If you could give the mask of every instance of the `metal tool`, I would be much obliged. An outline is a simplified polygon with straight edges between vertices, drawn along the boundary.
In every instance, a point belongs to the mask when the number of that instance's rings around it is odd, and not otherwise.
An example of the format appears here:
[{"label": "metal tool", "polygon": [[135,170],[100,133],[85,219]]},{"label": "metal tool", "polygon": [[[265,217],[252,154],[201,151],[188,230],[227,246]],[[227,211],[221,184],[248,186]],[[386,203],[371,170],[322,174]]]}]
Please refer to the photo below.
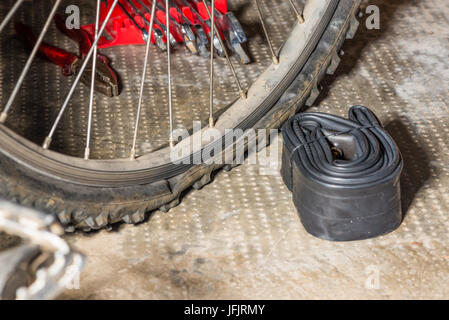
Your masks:
[{"label": "metal tool", "polygon": [[[141,21],[137,21],[136,16],[132,16],[130,12],[122,2],[123,8],[120,9],[121,13],[115,12],[112,14],[107,26],[106,26],[105,31],[108,35],[105,37],[101,36],[98,45],[99,48],[106,48],[115,46],[144,44],[146,43],[142,23]],[[161,28],[153,28],[154,43],[163,51],[167,50],[164,38],[165,35]],[[104,5],[101,6],[100,15],[100,24],[104,21],[105,10],[109,7],[112,2],[111,0],[100,0]],[[87,24],[80,27],[94,37],[95,30],[95,24]]]},{"label": "metal tool", "polygon": [[[226,14],[223,14],[215,8],[214,13],[218,22],[217,24],[220,26],[228,45],[237,57],[241,64],[249,64],[251,61],[244,49],[241,45],[247,42],[247,38],[245,33],[239,21],[233,12],[228,11]],[[209,7],[211,6],[210,1],[204,1]],[[201,3],[199,2],[203,0],[192,0],[196,3]]]},{"label": "metal tool", "polygon": [[[188,7],[197,17],[200,22],[204,24],[211,30],[211,23],[210,19],[204,20],[201,15],[189,2],[185,0],[181,0],[184,6]],[[215,51],[218,55],[222,57],[225,55],[223,46],[221,45],[220,41],[216,35],[213,38]]]},{"label": "metal tool", "polygon": [[[144,21],[149,25],[150,29],[152,29],[155,37],[156,44],[164,53],[167,49],[167,46],[163,39],[165,35],[164,36],[164,32],[161,30],[165,30],[154,20],[156,19],[152,19],[153,23],[149,22],[147,23],[148,18],[147,20],[144,16]],[[150,14],[150,17],[152,17],[151,13],[147,7],[142,1],[138,0],[139,4],[144,8],[146,12]],[[157,24],[161,29],[156,28],[152,28],[153,24]]]},{"label": "metal tool", "polygon": [[208,37],[202,25],[201,25],[197,16],[192,14],[192,17],[187,17],[182,9],[182,7],[177,0],[170,0],[171,6],[177,9],[179,14],[181,14],[184,20],[190,23],[191,27],[194,31],[197,37],[196,39],[198,51],[201,56],[208,58],[210,54],[208,49],[209,41]]},{"label": "metal tool", "polygon": [[[165,6],[163,6],[156,0],[155,1],[157,6],[159,10],[165,11],[167,15],[168,14],[171,21],[174,25],[175,26],[178,33],[178,34],[182,34],[184,41],[184,43],[188,50],[193,54],[198,54],[198,50],[196,42],[196,37],[193,31],[188,24],[184,22],[182,23],[178,23],[178,21],[172,17],[170,13],[166,11]],[[136,0],[140,3],[145,6],[142,2],[141,0]],[[170,7],[173,4],[169,1]],[[182,14],[180,17],[182,18]]]},{"label": "metal tool", "polygon": [[[156,20],[154,20],[154,24],[155,24],[164,32],[167,39],[169,39],[170,43],[172,46],[176,45],[177,41],[176,40],[170,32],[168,32],[167,27]],[[145,16],[135,5],[131,0],[127,0],[133,8],[133,9],[143,20],[150,28],[151,24]],[[145,9],[147,9],[146,7],[145,5]],[[149,11],[146,12],[150,13]]]},{"label": "metal tool", "polygon": [[121,9],[132,22],[141,32],[142,34],[142,36],[145,42],[149,37],[149,35],[146,29],[145,28],[140,26],[134,18],[122,4],[118,0],[118,5]]},{"label": "metal tool", "polygon": [[[155,22],[165,33],[167,39],[169,39],[172,46],[176,45],[177,41],[176,40],[171,33],[168,32],[166,26],[157,22]],[[136,13],[139,15],[148,26],[151,26],[150,22],[146,18],[145,16],[137,7],[131,0],[127,0],[127,1],[131,6],[135,12]]]},{"label": "metal tool", "polygon": [[[163,39],[165,35],[164,32],[166,32],[164,26],[156,22],[160,29],[154,28],[152,28],[154,37],[155,37],[156,44],[164,53],[167,49],[167,46],[164,41]],[[128,1],[131,5],[136,13],[140,16],[147,25],[151,28],[151,26],[150,22],[146,18],[134,4],[132,1],[128,0]],[[177,42],[172,38],[174,37],[170,36],[170,42],[172,45]],[[143,8],[147,9],[145,5],[139,1]],[[150,10],[146,12],[150,13]],[[135,19],[133,19],[134,21],[135,23]]]},{"label": "metal tool", "polygon": [[189,18],[185,16],[184,12],[183,11],[180,7],[175,1],[169,0],[170,6],[173,8],[175,8],[178,14],[183,20],[190,28],[196,37],[196,46],[198,50],[199,55],[203,56],[204,57],[209,57],[209,51],[207,50],[207,46],[209,43],[208,38],[202,26],[198,23],[191,22]]},{"label": "metal tool", "polygon": [[[67,36],[78,43],[80,57],[74,54],[48,44],[49,43],[42,42],[38,49],[38,55],[61,67],[63,75],[68,76],[78,73],[82,64],[85,59],[88,52],[92,45],[92,40],[87,32],[80,29],[67,29],[64,18],[60,15],[55,15],[54,21],[58,29]],[[110,66],[109,59],[101,54],[97,54],[98,61],[95,72],[95,91],[110,97],[119,96],[119,91],[118,78],[116,74]],[[31,27],[19,22],[15,24],[16,32],[26,41],[27,45],[31,47],[36,44],[37,38]],[[83,73],[81,79],[82,83],[89,87],[92,81],[92,68],[88,66]]]},{"label": "metal tool", "polygon": [[156,44],[159,48],[160,50],[164,52],[167,50],[167,46],[165,42],[163,41],[164,35],[163,31],[159,29],[155,28],[153,28],[153,33],[155,37]]},{"label": "metal tool", "polygon": [[248,56],[242,45],[247,42],[247,38],[243,29],[240,23],[235,15],[231,12],[227,12],[224,17],[229,27],[225,28],[226,31],[225,36],[230,47],[235,55],[239,57],[239,61],[243,64],[248,64],[252,61]]},{"label": "metal tool", "polygon": [[[169,31],[165,24],[160,23],[156,18],[154,24],[155,24],[160,28],[162,29],[166,36],[166,38],[168,38],[171,46],[175,46],[177,43],[176,39],[173,36]],[[167,36],[168,33],[168,37]]]}]

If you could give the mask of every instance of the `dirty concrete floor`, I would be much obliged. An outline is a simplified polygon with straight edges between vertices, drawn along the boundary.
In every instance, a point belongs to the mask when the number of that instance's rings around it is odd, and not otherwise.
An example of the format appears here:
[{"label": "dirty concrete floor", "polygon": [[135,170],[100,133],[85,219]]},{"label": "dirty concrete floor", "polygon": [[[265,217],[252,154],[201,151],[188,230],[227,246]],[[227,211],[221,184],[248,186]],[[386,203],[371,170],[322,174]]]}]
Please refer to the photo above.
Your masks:
[{"label": "dirty concrete floor", "polygon": [[355,39],[344,45],[345,56],[336,74],[323,82],[324,91],[312,110],[332,113],[344,116],[352,104],[363,104],[373,109],[397,142],[403,154],[405,166],[401,181],[404,221],[400,228],[392,233],[375,239],[346,243],[335,243],[319,240],[307,234],[301,225],[289,194],[277,170],[264,170],[259,166],[245,165],[216,175],[213,183],[199,191],[189,192],[180,205],[168,213],[156,212],[144,223],[137,226],[122,225],[115,231],[68,235],[67,240],[87,256],[88,264],[81,276],[79,289],[67,290],[59,298],[66,299],[351,299],[378,298],[385,299],[432,298],[449,298],[449,251],[448,246],[449,210],[449,150],[445,144],[449,137],[449,63],[449,3],[444,0],[387,1],[378,0],[369,2],[379,6],[381,13],[380,30],[369,30],[362,24]]}]

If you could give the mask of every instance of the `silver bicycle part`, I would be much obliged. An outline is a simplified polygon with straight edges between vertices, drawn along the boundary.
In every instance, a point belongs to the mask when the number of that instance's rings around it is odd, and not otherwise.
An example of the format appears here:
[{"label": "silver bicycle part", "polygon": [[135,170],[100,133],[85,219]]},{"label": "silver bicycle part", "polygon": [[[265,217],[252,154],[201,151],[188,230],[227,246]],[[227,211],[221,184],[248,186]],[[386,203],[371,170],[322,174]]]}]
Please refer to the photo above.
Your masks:
[{"label": "silver bicycle part", "polygon": [[[142,78],[140,87],[140,91],[138,105],[138,109],[136,119],[135,129],[134,133],[132,146],[130,156],[130,160],[134,160],[136,156],[136,148],[137,138],[140,120],[141,111],[142,107],[143,97],[144,88],[147,69],[149,62],[149,56],[151,41],[151,39],[147,39],[145,56],[144,65],[142,73]],[[150,26],[149,34],[152,34],[154,18],[156,6],[156,1],[154,1],[152,5],[151,11],[151,15]]]},{"label": "silver bicycle part", "polygon": [[0,230],[8,234],[20,237],[24,243],[0,253],[0,299],[39,300],[54,298],[72,283],[79,275],[84,266],[85,260],[81,254],[74,252],[60,236],[64,231],[53,216],[0,200]]},{"label": "silver bicycle part", "polygon": [[47,20],[33,48],[24,68],[23,68],[22,72],[6,105],[4,109],[0,115],[0,123],[5,123],[10,109],[11,108],[16,97],[19,92],[23,82],[39,49],[40,46],[46,33],[49,28],[55,14],[62,0],[56,0],[51,12],[47,19]]},{"label": "silver bicycle part", "polygon": [[259,17],[263,30],[265,36],[271,53],[272,55],[273,62],[276,64],[279,64],[279,60],[277,54],[276,54],[274,49],[266,27],[262,12],[260,5],[259,0],[255,0],[256,5]]},{"label": "silver bicycle part", "polygon": [[0,25],[0,34],[6,26],[19,8],[24,1],[25,0],[18,0],[11,9],[8,13],[6,17],[5,17]]},{"label": "silver bicycle part", "polygon": [[50,132],[47,136],[42,146],[44,149],[48,149],[51,143],[52,138],[61,119],[61,118],[65,111],[75,90],[77,86],[80,81],[84,71],[91,58],[93,53],[96,49],[99,40],[119,0],[114,0],[114,1],[101,27],[99,32],[92,45],[79,71],[73,84],[72,85],[60,110],[57,117],[54,122],[51,128]]},{"label": "silver bicycle part", "polygon": [[300,24],[304,23],[305,22],[304,19],[303,14],[299,12],[299,11],[294,2],[294,0],[289,0],[291,6],[295,13]]},{"label": "silver bicycle part", "polygon": [[[211,13],[208,6],[207,5],[205,0],[202,0],[206,9],[207,13],[209,17],[210,21],[212,21],[212,26],[211,30],[215,31],[210,33],[215,33],[215,38],[219,40],[218,41],[229,66],[239,91],[239,93],[242,99],[246,99],[246,91],[243,89],[239,79],[237,75],[233,64],[230,58],[226,48],[216,26],[215,21],[215,15],[211,17]],[[211,42],[211,47],[215,48],[215,43]],[[211,54],[213,54],[213,50],[211,50]],[[212,35],[211,38],[212,40]],[[212,88],[212,83],[211,86]]]},{"label": "silver bicycle part", "polygon": [[[173,124],[173,112],[172,89],[171,66],[171,50],[170,46],[168,46],[167,51],[167,63],[168,85],[168,96],[169,118],[169,129],[170,133],[169,140],[169,144],[170,148],[174,147]],[[166,0],[166,22],[167,34],[171,36],[170,29],[170,16],[169,12],[170,8],[169,4],[169,0]],[[158,0],[154,0],[152,1],[156,1]]]},{"label": "silver bicycle part", "polygon": [[[86,145],[84,158],[87,160],[89,159],[90,151],[90,144],[91,134],[92,122],[93,110],[94,98],[95,78],[97,58],[98,45],[95,45],[94,48],[92,68],[92,76],[90,96],[89,103],[89,109],[88,120],[86,140]],[[95,38],[99,37],[98,36],[99,28],[100,10],[101,0],[97,0],[96,12],[95,33]]]}]

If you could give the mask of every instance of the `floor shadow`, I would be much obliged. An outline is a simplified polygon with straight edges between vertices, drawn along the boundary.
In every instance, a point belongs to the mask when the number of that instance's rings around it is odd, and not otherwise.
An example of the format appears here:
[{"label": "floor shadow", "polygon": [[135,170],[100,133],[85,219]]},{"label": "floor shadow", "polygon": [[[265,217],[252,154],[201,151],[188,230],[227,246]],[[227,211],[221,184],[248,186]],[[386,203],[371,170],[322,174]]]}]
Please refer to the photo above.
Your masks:
[{"label": "floor shadow", "polygon": [[390,134],[397,144],[401,152],[403,158],[404,168],[401,177],[401,199],[403,218],[407,215],[408,210],[416,195],[422,187],[428,180],[431,174],[429,165],[430,161],[429,157],[419,141],[419,134],[415,132],[412,125],[407,125],[398,115],[397,118],[385,125],[386,131]]},{"label": "floor shadow", "polygon": [[[372,45],[387,36],[392,30],[392,26],[394,22],[394,17],[400,13],[403,7],[411,4],[412,2],[414,5],[423,0],[414,0],[416,1],[404,0],[391,1],[385,0],[373,0],[366,4],[362,4],[360,8],[360,14],[363,15],[359,20],[360,24],[359,28],[354,38],[345,42],[342,48],[343,55],[342,60],[336,71],[333,75],[326,76],[321,83],[322,90],[319,96],[314,103],[314,105],[319,105],[322,101],[326,99],[332,86],[332,84],[337,78],[350,73],[360,61],[361,53],[368,45]],[[376,5],[380,10],[380,30],[368,30],[365,23],[367,17],[366,12],[366,7],[370,5]]]}]

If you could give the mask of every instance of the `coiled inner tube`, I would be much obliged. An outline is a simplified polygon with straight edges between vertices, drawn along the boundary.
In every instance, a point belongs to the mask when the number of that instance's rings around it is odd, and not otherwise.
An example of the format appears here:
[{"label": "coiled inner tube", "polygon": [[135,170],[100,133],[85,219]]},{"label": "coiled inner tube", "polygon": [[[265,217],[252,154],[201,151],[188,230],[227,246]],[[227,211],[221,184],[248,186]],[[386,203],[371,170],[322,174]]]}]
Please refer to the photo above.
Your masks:
[{"label": "coiled inner tube", "polygon": [[300,113],[294,116],[285,123],[282,129],[284,144],[281,173],[284,181],[293,195],[293,200],[305,229],[311,234],[322,239],[337,241],[345,241],[367,239],[390,232],[400,225],[402,218],[400,198],[400,176],[403,166],[401,154],[395,142],[383,128],[375,114],[364,106],[352,106],[349,111],[348,119],[324,113]]}]

